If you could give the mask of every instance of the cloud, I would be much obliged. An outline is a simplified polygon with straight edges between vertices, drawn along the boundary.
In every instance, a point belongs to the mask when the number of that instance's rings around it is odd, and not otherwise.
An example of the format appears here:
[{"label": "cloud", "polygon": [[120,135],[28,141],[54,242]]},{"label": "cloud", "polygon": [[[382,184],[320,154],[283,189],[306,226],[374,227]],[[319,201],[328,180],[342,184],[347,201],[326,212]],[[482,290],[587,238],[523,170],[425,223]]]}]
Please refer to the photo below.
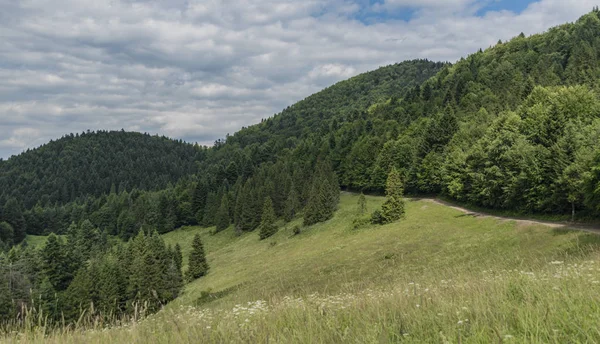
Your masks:
[{"label": "cloud", "polygon": [[[295,1],[291,0],[242,1],[224,0],[0,0],[0,157],[7,157],[71,132],[100,129],[123,129],[162,134],[207,144],[254,123],[335,82],[384,65],[414,58],[453,61],[480,48],[486,48],[500,39],[506,40],[522,32],[533,34],[567,21],[573,21],[597,4],[593,0],[544,0],[533,3],[523,12],[495,11],[478,16],[474,13],[490,1],[460,0],[386,0],[372,5],[370,1],[322,0]],[[415,11],[409,21],[395,19],[394,14],[405,8]]]}]

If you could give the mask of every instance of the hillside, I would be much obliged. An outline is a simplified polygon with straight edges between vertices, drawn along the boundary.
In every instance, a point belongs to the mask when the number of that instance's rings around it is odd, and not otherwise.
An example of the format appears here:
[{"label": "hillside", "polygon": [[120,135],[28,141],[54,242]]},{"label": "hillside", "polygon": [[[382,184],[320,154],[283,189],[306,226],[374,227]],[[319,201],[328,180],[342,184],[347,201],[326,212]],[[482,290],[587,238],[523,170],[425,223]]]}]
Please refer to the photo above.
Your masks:
[{"label": "hillside", "polygon": [[[200,148],[173,140],[132,133],[102,132],[70,136],[0,163],[0,251],[0,321],[20,329],[34,319],[48,321],[48,330],[55,326],[130,324],[110,332],[55,333],[55,341],[87,341],[142,342],[161,332],[162,340],[200,338],[215,342],[347,342],[399,341],[408,337],[417,341],[486,342],[516,338],[523,342],[598,342],[597,330],[598,238],[592,235],[490,218],[482,220],[431,202],[408,202],[404,216],[403,193],[435,194],[495,211],[596,221],[600,213],[600,103],[598,80],[600,73],[600,12],[596,9],[578,20],[529,37],[522,35],[473,54],[452,65],[419,60],[384,67],[337,84],[217,143],[211,148]],[[369,196],[368,209],[358,216],[355,195],[339,190],[386,194],[387,200]],[[40,249],[20,243],[27,235],[50,234]],[[185,266],[192,245],[195,263]],[[141,313],[157,315],[139,323]]]},{"label": "hillside", "polygon": [[[4,161],[0,161],[0,209],[5,208],[4,216],[0,210],[0,223],[4,221],[13,227],[12,234],[4,234],[0,227],[0,247],[18,243],[28,234],[65,233],[72,221],[78,224],[87,219],[106,233],[128,239],[144,226],[166,232],[183,225],[205,224],[213,225],[217,222],[215,216],[226,193],[231,207],[229,223],[235,218],[233,210],[244,183],[253,176],[252,187],[248,187],[248,206],[245,212],[254,216],[247,222],[246,228],[254,229],[260,216],[259,209],[266,193],[274,200],[277,215],[282,216],[285,201],[293,178],[302,206],[306,203],[314,164],[293,167],[297,175],[292,175],[292,166],[281,162],[272,168],[263,163],[279,160],[274,157],[284,155],[287,149],[266,143],[269,148],[259,147],[257,142],[273,142],[303,137],[325,123],[320,118],[342,118],[364,112],[371,104],[396,95],[402,95],[409,89],[423,82],[443,68],[445,64],[419,60],[387,66],[338,83],[284,110],[285,118],[294,118],[294,123],[271,125],[271,120],[242,130],[224,143],[220,141],[211,150],[162,137],[123,132],[93,132],[67,136]],[[281,181],[284,187],[268,191],[262,190],[267,178]],[[232,153],[237,160],[223,160]],[[253,135],[259,128],[260,138]],[[208,158],[212,163],[204,163]]]},{"label": "hillside", "polygon": [[[212,270],[207,276],[188,285],[179,299],[157,314],[138,323],[105,330],[55,332],[44,339],[48,342],[193,342],[201,338],[205,342],[366,343],[407,341],[430,342],[434,338],[443,338],[450,342],[494,342],[500,339],[507,342],[595,342],[600,340],[596,327],[600,312],[596,302],[600,267],[600,239],[596,235],[541,226],[528,226],[509,221],[471,217],[451,208],[426,201],[408,201],[405,221],[385,226],[370,226],[357,231],[350,228],[357,211],[357,195],[343,193],[337,215],[329,222],[305,228],[300,235],[292,236],[292,222],[267,241],[259,241],[257,232],[238,236],[230,229],[212,236],[209,229],[190,227],[166,234],[165,241],[171,244],[180,243],[187,259],[193,234],[201,233]],[[26,343],[41,339],[41,330],[23,333],[20,338]],[[381,205],[383,198],[367,197],[368,210]]]},{"label": "hillside", "polygon": [[491,208],[543,213],[578,213],[582,210],[592,217],[599,209],[598,172],[600,129],[597,77],[600,73],[600,20],[596,10],[573,23],[555,27],[544,33],[526,37],[522,34],[509,41],[475,53],[441,70],[422,84],[388,97],[371,97],[382,100],[354,109],[341,106],[346,98],[317,97],[297,104],[258,125],[242,130],[217,147],[201,165],[211,185],[221,185],[225,175],[215,172],[225,169],[231,173],[225,178],[229,181],[272,162],[309,170],[320,156],[330,160],[343,188],[381,192],[388,172],[394,166],[403,172],[407,188],[412,193],[442,193],[461,201]]},{"label": "hillside", "polygon": [[170,183],[176,183],[181,177],[196,173],[196,162],[201,160],[204,152],[193,145],[162,137],[123,131],[98,131],[65,136],[35,149],[29,150],[0,163],[0,204],[4,204],[8,198],[16,198],[27,210],[38,204],[44,206],[66,203],[88,197],[96,197],[110,192],[112,186],[118,191],[137,189],[144,190],[155,190],[164,189]]}]

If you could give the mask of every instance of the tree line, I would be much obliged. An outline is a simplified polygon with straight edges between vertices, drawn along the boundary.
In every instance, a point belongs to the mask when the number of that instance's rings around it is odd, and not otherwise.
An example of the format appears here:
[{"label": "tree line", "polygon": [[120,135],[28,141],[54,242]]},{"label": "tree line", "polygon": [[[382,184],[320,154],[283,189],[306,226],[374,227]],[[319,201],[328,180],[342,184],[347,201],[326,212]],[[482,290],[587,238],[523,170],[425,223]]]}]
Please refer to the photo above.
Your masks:
[{"label": "tree line", "polygon": [[42,248],[38,248],[25,244],[14,246],[7,252],[0,254],[0,322],[22,323],[26,316],[35,317],[40,316],[51,325],[78,321],[84,314],[88,317],[100,316],[108,322],[121,320],[126,315],[142,316],[156,311],[180,294],[185,281],[191,281],[207,274],[209,269],[202,242],[199,236],[194,237],[187,272],[183,272],[183,260],[181,248],[178,243],[173,247],[167,245],[155,230],[141,231],[126,243],[109,237],[87,220],[79,226],[72,224],[64,236],[50,234]]}]

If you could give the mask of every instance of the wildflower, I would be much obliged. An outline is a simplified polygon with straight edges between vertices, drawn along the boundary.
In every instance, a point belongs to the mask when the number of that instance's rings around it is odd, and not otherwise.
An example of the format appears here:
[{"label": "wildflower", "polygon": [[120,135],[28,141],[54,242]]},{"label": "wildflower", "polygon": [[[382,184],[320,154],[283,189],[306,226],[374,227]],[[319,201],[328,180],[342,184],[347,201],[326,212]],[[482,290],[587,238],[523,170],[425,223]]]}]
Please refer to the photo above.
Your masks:
[{"label": "wildflower", "polygon": [[506,335],[504,335],[504,339],[511,339],[514,337],[512,335],[508,334]]},{"label": "wildflower", "polygon": [[463,323],[462,319],[461,321],[460,319],[457,324],[460,325],[464,324]]}]

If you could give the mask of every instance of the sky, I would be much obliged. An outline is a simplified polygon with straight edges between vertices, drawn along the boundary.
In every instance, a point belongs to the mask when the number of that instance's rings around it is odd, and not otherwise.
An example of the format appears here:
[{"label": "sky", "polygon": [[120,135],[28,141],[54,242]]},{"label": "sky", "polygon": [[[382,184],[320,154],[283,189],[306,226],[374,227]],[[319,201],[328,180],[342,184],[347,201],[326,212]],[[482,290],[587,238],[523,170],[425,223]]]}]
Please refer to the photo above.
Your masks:
[{"label": "sky", "polygon": [[538,1],[496,0],[254,0],[0,0],[0,158],[6,158],[65,135],[90,130],[121,130],[146,132],[209,145],[216,140],[279,112],[284,108],[336,82],[381,66],[417,58],[452,62],[477,50],[514,37],[523,32],[528,35],[542,32],[555,25],[574,21],[598,4],[599,0],[542,0]]}]

